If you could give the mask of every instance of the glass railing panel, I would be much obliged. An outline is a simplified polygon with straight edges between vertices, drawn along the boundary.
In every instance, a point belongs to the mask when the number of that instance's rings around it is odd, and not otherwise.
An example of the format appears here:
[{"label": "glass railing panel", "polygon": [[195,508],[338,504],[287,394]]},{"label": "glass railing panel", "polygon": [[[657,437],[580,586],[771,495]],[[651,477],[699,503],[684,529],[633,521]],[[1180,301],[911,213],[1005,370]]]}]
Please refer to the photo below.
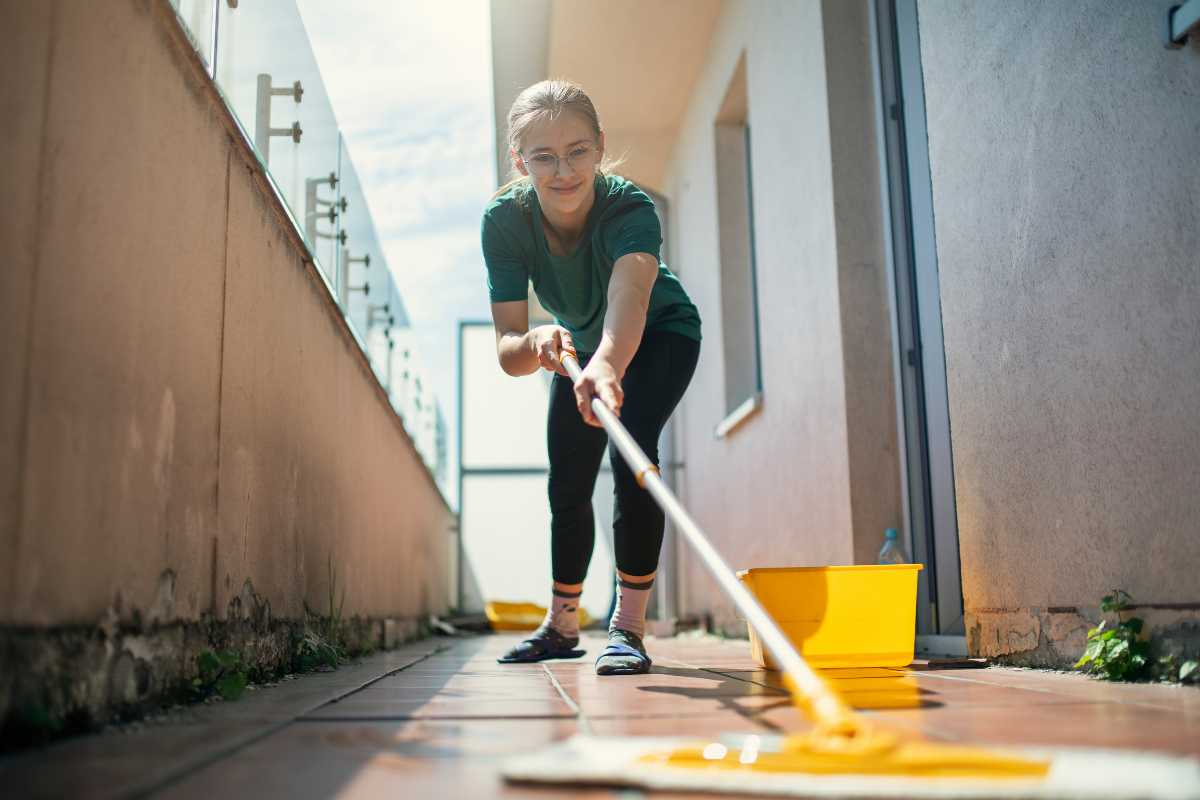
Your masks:
[{"label": "glass railing panel", "polygon": [[339,186],[341,210],[339,216],[339,245],[337,255],[337,282],[339,303],[351,326],[366,347],[368,341],[370,307],[385,303],[389,292],[390,274],[367,203],[363,188],[348,152],[341,143]]},{"label": "glass railing panel", "polygon": [[217,0],[170,0],[171,4],[192,41],[197,52],[208,67],[211,75],[213,61],[216,9]]},{"label": "glass railing panel", "polygon": [[406,429],[409,424],[409,407],[411,398],[414,363],[412,344],[412,329],[408,327],[399,327],[392,333],[395,344],[393,352],[393,376],[391,396],[393,406],[396,412],[405,423]]},{"label": "glass railing panel", "polygon": [[395,328],[395,319],[392,309],[397,291],[390,273],[384,271],[377,279],[380,285],[377,291],[373,288],[367,307],[367,327],[366,338],[367,352],[372,366],[379,380],[390,393],[392,380],[391,346],[392,340],[392,333]]},{"label": "glass railing panel", "polygon": [[332,288],[335,284],[338,238],[339,195],[338,191],[339,137],[336,119],[299,13],[293,0],[257,0],[232,7],[225,1],[218,5],[219,52],[217,56],[216,81],[290,210],[313,257]]},{"label": "glass railing panel", "polygon": [[338,129],[334,113],[295,0],[258,0],[237,3],[226,0],[169,0],[200,56],[207,62],[218,88],[264,168],[369,361],[432,475],[445,494],[447,465],[447,425],[426,375],[422,372],[407,311],[384,254],[359,177]]}]

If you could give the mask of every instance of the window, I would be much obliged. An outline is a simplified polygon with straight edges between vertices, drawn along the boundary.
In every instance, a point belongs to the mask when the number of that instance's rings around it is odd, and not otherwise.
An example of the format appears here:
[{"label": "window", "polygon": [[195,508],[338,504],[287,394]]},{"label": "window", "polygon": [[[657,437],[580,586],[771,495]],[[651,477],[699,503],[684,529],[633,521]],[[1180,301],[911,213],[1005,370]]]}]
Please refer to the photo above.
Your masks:
[{"label": "window", "polygon": [[751,155],[745,57],[743,53],[728,87],[714,125],[722,327],[724,363],[726,417],[716,428],[717,437],[728,435],[761,407],[762,390],[755,266]]}]

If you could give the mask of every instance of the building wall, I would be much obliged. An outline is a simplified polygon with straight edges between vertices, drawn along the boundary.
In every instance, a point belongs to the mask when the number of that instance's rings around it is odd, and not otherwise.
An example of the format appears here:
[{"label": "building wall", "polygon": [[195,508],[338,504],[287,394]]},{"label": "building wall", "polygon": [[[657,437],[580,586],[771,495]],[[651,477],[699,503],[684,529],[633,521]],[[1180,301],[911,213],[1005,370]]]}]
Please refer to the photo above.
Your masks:
[{"label": "building wall", "polygon": [[[684,455],[683,501],[734,567],[843,564],[875,560],[885,526],[900,526],[901,510],[888,308],[875,135],[868,19],[865,3],[726,2],[719,17],[703,67],[692,92],[667,174],[666,191],[671,202],[672,264],[701,311],[705,339],[697,374],[679,413]],[[725,438],[714,439],[714,429],[725,416],[714,123],[741,54],[745,52],[751,137],[763,409]],[[686,549],[683,613],[710,611],[725,623],[734,619],[730,605]]]},{"label": "building wall", "polygon": [[493,52],[493,100],[494,106],[497,185],[506,183],[513,168],[507,141],[507,117],[509,109],[519,93],[530,85],[546,78],[548,54],[547,38],[550,25],[551,0],[527,0],[517,4],[510,0],[490,0],[491,45]]},{"label": "building wall", "polygon": [[[552,0],[549,16],[547,76],[581,82],[598,110],[605,133],[608,156],[620,161],[617,171],[646,189],[661,193],[667,165],[694,78],[704,58],[721,0],[609,0],[583,3],[572,0]],[[528,3],[493,0],[494,12],[502,8],[528,31]],[[521,13],[513,14],[514,5]]]},{"label": "building wall", "polygon": [[1161,626],[1195,616],[1200,597],[1200,551],[1195,547],[1200,506],[1200,172],[1195,158],[1200,135],[1200,42],[1169,52],[1158,40],[1167,2],[971,3],[920,0],[919,11],[964,589],[970,647],[974,653],[1052,660],[1077,655],[1101,594],[1117,586],[1130,592],[1138,603],[1154,605]]},{"label": "building wall", "polygon": [[5,3],[4,45],[16,60],[0,85],[0,120],[9,165],[0,176],[9,211],[0,218],[7,267],[0,271],[0,493],[0,625],[27,631],[94,625],[103,619],[123,625],[233,619],[251,603],[276,619],[303,619],[305,606],[326,613],[331,565],[347,617],[414,619],[446,608],[452,516],[316,271],[164,1],[132,0],[118,3]]}]

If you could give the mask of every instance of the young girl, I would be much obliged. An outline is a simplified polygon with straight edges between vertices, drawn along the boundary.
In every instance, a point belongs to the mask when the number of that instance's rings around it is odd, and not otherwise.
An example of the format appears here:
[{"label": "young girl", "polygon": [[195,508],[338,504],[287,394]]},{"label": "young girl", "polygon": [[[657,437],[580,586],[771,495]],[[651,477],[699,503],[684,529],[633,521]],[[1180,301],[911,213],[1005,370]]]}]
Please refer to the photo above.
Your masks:
[{"label": "young girl", "polygon": [[[547,428],[553,586],[551,607],[540,627],[499,661],[526,662],[579,655],[578,603],[594,544],[593,489],[608,437],[589,407],[596,396],[616,412],[648,457],[657,465],[659,435],[691,379],[700,351],[700,317],[678,280],[660,260],[661,230],[651,199],[635,185],[602,169],[605,140],[593,103],[579,86],[555,79],[533,85],[520,94],[508,113],[508,141],[516,179],[500,190],[483,214],[481,235],[500,365],[511,376],[527,375],[543,368],[556,373],[552,381]],[[665,517],[612,446],[609,455],[615,479],[614,544],[619,596],[610,624],[608,645],[595,662],[598,675],[646,673],[652,664],[643,644],[646,608],[658,564]],[[559,323],[529,329],[527,287],[531,281],[540,302]],[[563,353],[575,349],[584,371],[574,386],[560,363]]]}]

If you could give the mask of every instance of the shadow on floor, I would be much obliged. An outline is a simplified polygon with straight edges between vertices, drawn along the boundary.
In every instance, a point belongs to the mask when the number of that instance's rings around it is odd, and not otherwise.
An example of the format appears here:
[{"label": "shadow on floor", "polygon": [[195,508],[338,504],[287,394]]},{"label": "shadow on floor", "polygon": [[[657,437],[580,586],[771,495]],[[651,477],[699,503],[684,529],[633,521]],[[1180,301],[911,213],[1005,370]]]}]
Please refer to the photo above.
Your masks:
[{"label": "shadow on floor", "polygon": [[[711,689],[680,687],[642,687],[643,690],[696,698],[715,699],[740,714],[752,718],[772,709],[790,704],[789,693],[783,684],[780,673],[769,671],[742,672],[659,667],[655,666],[650,673],[713,680],[717,684]],[[917,677],[898,670],[830,669],[819,673],[850,707],[857,710],[939,708],[944,704],[936,699],[937,693],[918,685]],[[750,711],[731,702],[740,697],[778,695],[782,702],[757,707]]]}]

